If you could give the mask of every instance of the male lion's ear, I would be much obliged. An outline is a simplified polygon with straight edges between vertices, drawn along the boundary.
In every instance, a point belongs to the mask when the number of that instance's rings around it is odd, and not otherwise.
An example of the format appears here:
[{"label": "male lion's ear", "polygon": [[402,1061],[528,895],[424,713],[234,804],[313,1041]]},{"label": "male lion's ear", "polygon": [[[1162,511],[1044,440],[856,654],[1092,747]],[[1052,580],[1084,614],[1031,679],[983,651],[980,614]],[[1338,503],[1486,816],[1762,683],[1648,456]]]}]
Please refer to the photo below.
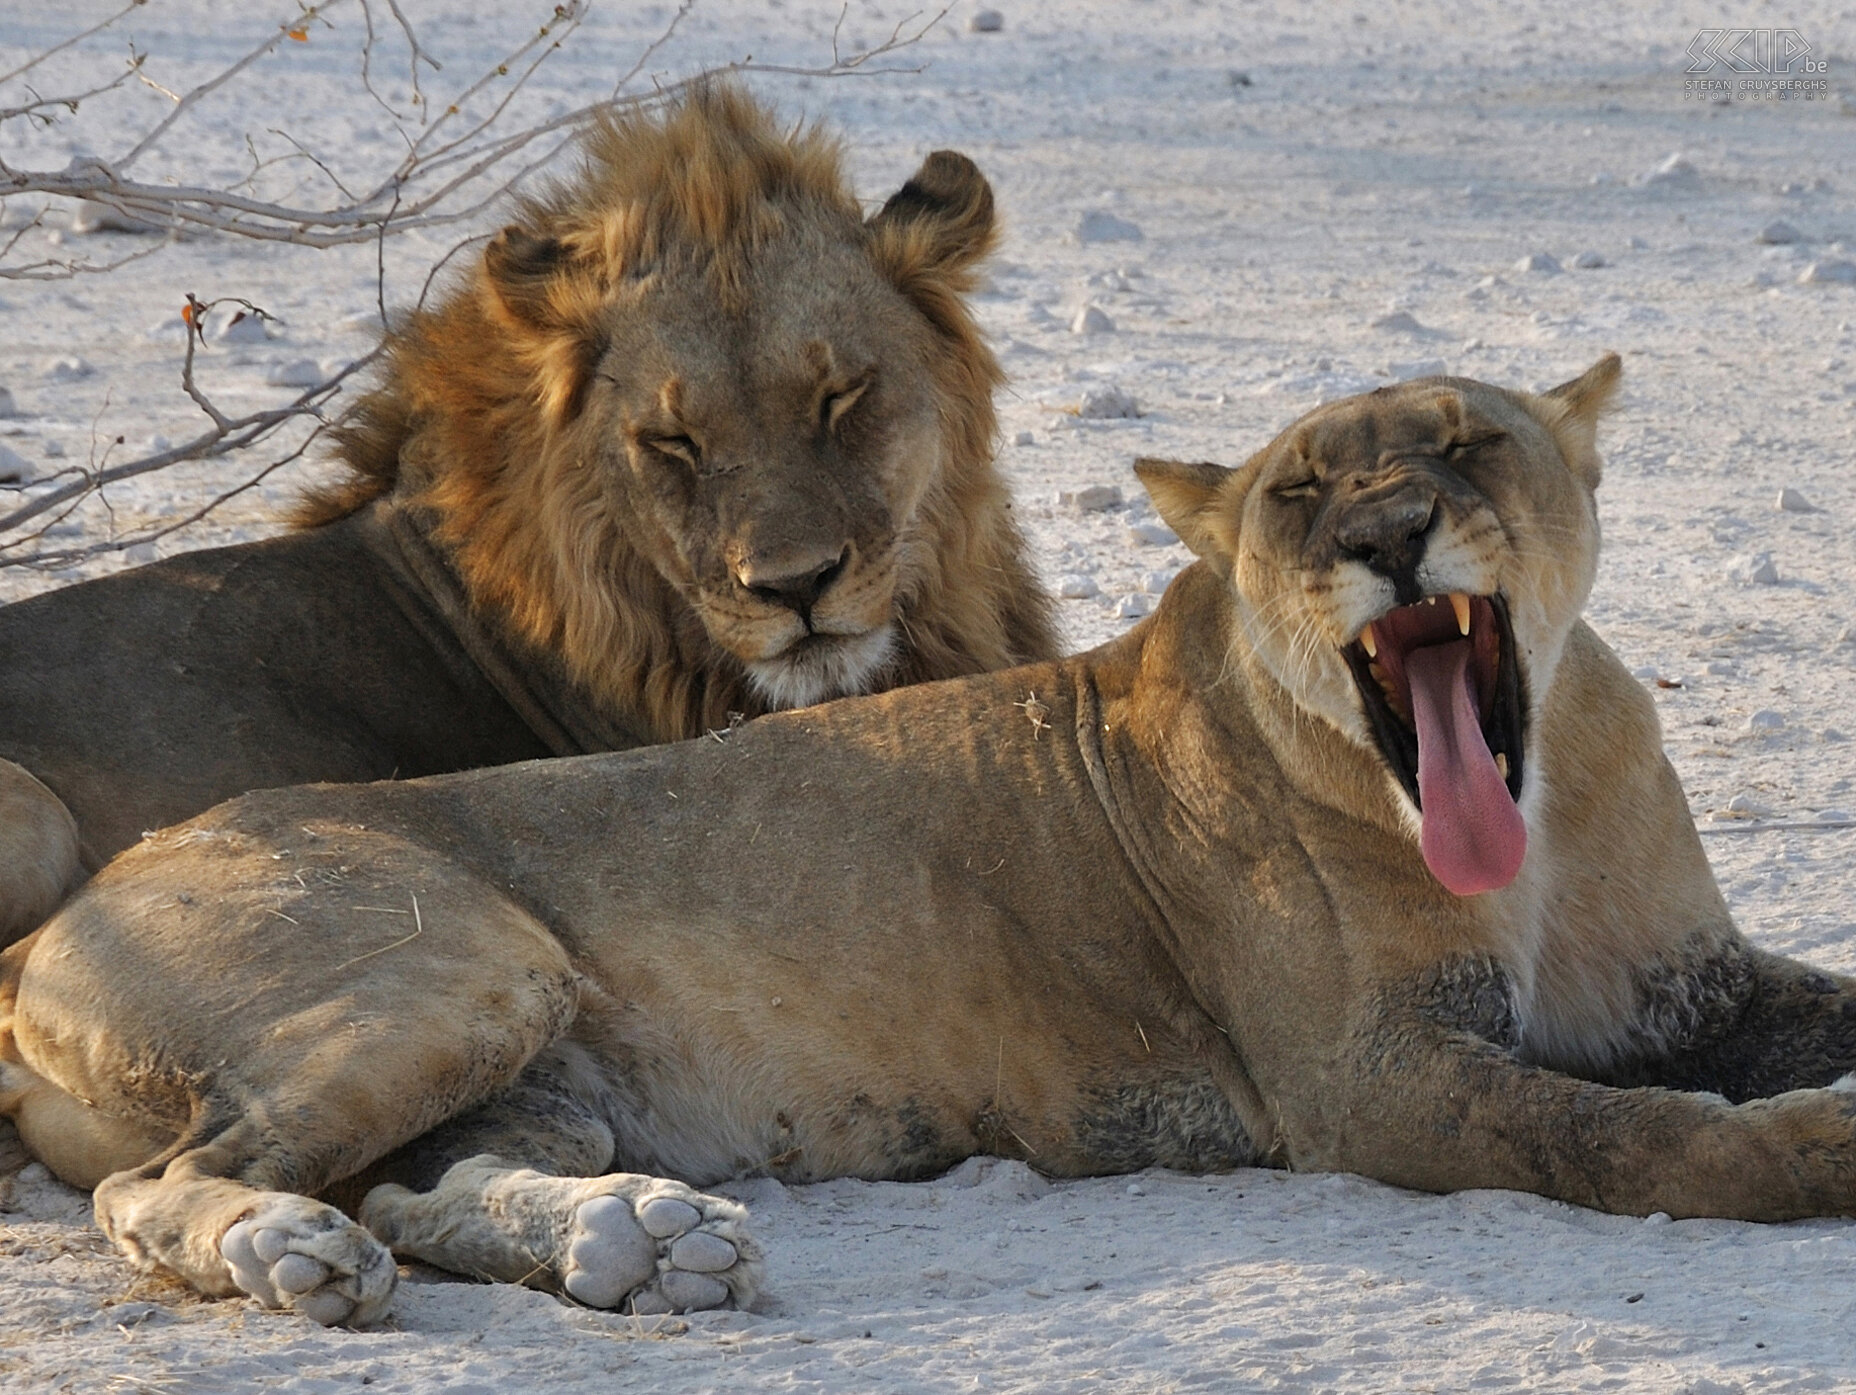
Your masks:
[{"label": "male lion's ear", "polygon": [[1138,458],[1133,466],[1162,518],[1197,556],[1229,560],[1234,551],[1234,539],[1230,536],[1231,522],[1220,509],[1225,486],[1238,472],[1210,462],[1191,463],[1152,458]]},{"label": "male lion's ear", "polygon": [[1537,414],[1553,433],[1568,465],[1594,490],[1600,482],[1601,467],[1596,451],[1596,429],[1598,418],[1612,406],[1621,383],[1622,367],[1618,354],[1609,352],[1579,377],[1552,388],[1538,399],[1549,411]]},{"label": "male lion's ear", "polygon": [[996,232],[993,195],[989,184],[972,160],[954,151],[941,150],[930,154],[915,174],[884,205],[868,224],[881,243],[891,244],[898,271],[905,262],[914,270],[959,271],[971,266],[993,248]]},{"label": "male lion's ear", "polygon": [[515,318],[533,326],[552,322],[549,289],[569,257],[568,248],[558,239],[536,236],[519,227],[510,225],[497,234],[485,248],[483,265],[488,282],[505,309]]}]

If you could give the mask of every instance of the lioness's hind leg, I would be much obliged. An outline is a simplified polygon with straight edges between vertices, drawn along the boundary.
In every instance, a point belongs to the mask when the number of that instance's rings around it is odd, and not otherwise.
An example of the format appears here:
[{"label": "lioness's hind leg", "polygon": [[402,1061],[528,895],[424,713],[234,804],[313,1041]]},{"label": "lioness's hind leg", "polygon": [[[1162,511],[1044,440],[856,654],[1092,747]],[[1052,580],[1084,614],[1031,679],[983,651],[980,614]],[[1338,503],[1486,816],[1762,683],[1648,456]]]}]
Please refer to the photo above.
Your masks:
[{"label": "lioness's hind leg", "polygon": [[0,947],[34,929],[82,879],[78,830],[71,813],[52,791],[18,764],[0,758]]},{"label": "lioness's hind leg", "polygon": [[367,1325],[385,1315],[398,1275],[390,1253],[372,1234],[329,1205],[292,1193],[258,1190],[227,1178],[201,1174],[184,1155],[155,1176],[148,1169],[114,1174],[96,1188],[95,1207],[100,1226],[140,1268],[166,1270],[213,1296],[250,1295],[268,1308],[288,1308],[323,1324]]},{"label": "lioness's hind leg", "polygon": [[459,1272],[562,1292],[589,1306],[643,1313],[658,1313],[750,1305],[760,1282],[761,1254],[747,1232],[745,1210],[736,1203],[696,1191],[677,1181],[622,1172],[589,1178],[551,1177],[487,1154],[455,1164],[432,1191],[419,1195],[392,1183],[374,1188],[362,1206],[362,1221],[396,1252]]}]

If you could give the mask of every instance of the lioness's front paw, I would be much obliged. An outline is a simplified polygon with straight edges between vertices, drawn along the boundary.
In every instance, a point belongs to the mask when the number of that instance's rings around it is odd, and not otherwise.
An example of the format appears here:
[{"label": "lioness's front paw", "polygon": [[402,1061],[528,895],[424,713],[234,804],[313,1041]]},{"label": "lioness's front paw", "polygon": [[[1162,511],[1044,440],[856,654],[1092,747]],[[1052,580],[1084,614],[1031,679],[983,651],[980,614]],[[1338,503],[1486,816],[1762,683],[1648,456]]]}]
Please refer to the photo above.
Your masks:
[{"label": "lioness's front paw", "polygon": [[398,1274],[389,1251],[367,1231],[333,1208],[294,1194],[268,1193],[251,1214],[228,1228],[219,1245],[237,1286],[269,1308],[289,1308],[325,1325],[367,1325],[385,1315]]},{"label": "lioness's front paw", "polygon": [[561,1283],[568,1294],[589,1306],[652,1314],[717,1308],[732,1300],[746,1308],[758,1286],[759,1253],[746,1234],[744,1209],[734,1202],[702,1194],[678,1182],[623,1174],[595,1180],[606,1188],[573,1207]]}]

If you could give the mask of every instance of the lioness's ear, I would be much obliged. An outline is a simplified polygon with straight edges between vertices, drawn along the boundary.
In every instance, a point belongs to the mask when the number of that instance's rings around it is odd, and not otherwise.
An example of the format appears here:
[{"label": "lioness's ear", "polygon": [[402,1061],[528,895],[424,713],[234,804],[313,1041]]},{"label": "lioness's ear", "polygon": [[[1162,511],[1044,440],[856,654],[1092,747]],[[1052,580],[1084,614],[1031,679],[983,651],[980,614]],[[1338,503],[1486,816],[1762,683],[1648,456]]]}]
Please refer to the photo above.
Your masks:
[{"label": "lioness's ear", "polygon": [[1543,415],[1543,422],[1553,433],[1567,463],[1591,489],[1598,486],[1602,469],[1596,451],[1596,428],[1599,417],[1612,406],[1621,382],[1622,365],[1618,354],[1608,353],[1579,377],[1550,389],[1539,400],[1551,409]]},{"label": "lioness's ear", "polygon": [[992,249],[996,233],[993,196],[989,184],[972,160],[956,152],[944,150],[931,153],[915,173],[868,222],[880,245],[887,247],[899,272],[906,263],[910,269],[952,272],[968,268]]},{"label": "lioness's ear", "polygon": [[1229,560],[1233,551],[1230,524],[1220,507],[1226,485],[1238,472],[1210,462],[1191,463],[1152,458],[1137,459],[1134,468],[1163,519],[1197,556]]},{"label": "lioness's ear", "polygon": [[558,239],[536,236],[519,227],[510,225],[497,234],[484,250],[484,272],[489,284],[506,311],[520,321],[537,326],[553,322],[549,295],[550,287],[568,259],[569,251]]}]

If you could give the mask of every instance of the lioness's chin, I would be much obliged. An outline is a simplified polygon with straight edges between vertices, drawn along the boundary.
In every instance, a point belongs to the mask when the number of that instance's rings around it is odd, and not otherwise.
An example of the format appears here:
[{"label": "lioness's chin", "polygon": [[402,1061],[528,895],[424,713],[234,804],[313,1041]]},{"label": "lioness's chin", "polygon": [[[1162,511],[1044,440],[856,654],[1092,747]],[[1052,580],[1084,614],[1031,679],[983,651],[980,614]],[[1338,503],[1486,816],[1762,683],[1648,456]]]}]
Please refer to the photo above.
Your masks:
[{"label": "lioness's chin", "polygon": [[772,659],[748,663],[748,677],[757,694],[773,709],[793,708],[872,691],[896,654],[895,625],[890,622],[856,635],[813,634],[799,641]]}]

